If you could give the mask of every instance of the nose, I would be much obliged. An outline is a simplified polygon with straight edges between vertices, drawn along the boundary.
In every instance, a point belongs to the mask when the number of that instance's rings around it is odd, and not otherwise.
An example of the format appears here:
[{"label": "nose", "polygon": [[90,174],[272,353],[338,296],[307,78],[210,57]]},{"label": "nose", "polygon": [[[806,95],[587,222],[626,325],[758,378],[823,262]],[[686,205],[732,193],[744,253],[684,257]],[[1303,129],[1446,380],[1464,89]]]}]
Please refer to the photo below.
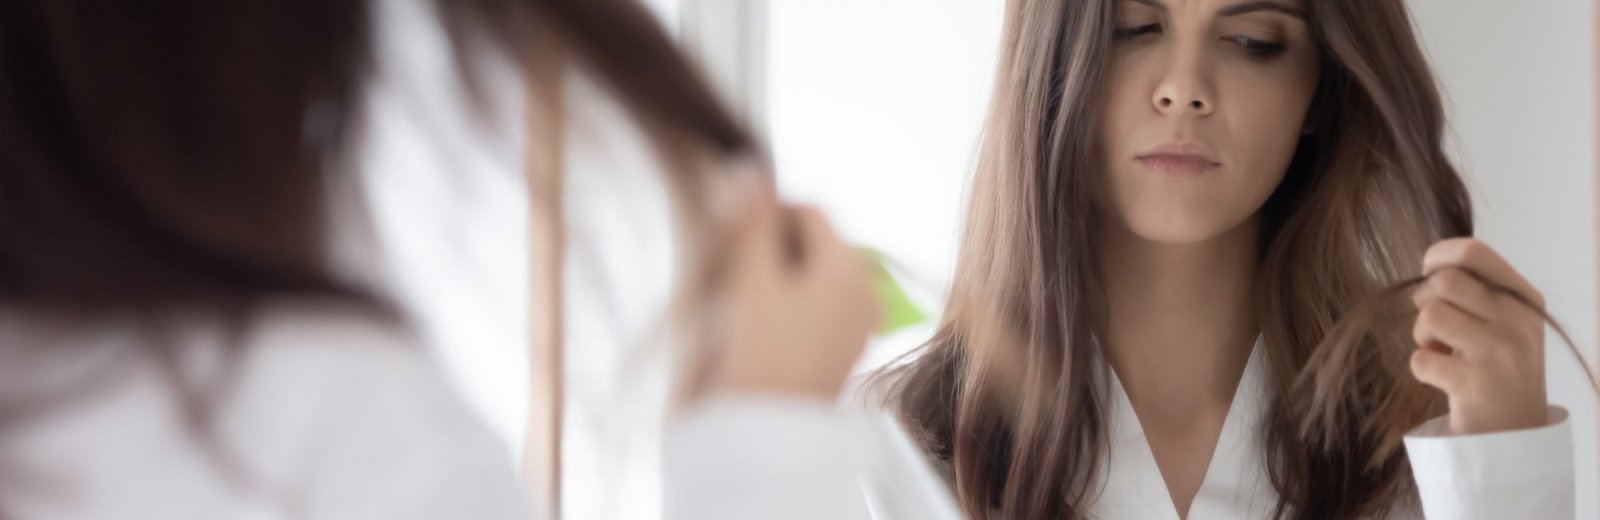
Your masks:
[{"label": "nose", "polygon": [[1203,73],[1203,57],[1195,52],[1185,52],[1179,51],[1170,64],[1156,89],[1152,100],[1156,110],[1162,114],[1203,116],[1211,114],[1215,109],[1215,97],[1209,81]]},{"label": "nose", "polygon": [[[1203,115],[1209,113],[1212,107],[1211,103],[1202,98],[1194,97],[1185,103],[1178,103],[1175,98],[1181,99],[1185,96],[1177,95],[1161,95],[1156,101],[1158,108],[1164,113],[1181,112],[1192,112],[1198,115]],[[1173,107],[1177,104],[1177,108]]]}]

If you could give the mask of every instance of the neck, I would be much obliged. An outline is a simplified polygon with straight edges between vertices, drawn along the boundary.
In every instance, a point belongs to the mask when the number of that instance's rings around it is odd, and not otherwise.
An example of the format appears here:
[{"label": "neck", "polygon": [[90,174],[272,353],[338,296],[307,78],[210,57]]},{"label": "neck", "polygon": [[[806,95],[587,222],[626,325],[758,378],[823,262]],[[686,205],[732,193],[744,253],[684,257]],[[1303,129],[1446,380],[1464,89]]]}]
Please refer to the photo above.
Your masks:
[{"label": "neck", "polygon": [[1099,235],[1097,251],[1106,286],[1109,308],[1106,354],[1135,407],[1200,412],[1229,406],[1259,331],[1253,307],[1253,289],[1257,254],[1255,217],[1211,240],[1193,243],[1164,243],[1145,240],[1119,224],[1105,227]]}]

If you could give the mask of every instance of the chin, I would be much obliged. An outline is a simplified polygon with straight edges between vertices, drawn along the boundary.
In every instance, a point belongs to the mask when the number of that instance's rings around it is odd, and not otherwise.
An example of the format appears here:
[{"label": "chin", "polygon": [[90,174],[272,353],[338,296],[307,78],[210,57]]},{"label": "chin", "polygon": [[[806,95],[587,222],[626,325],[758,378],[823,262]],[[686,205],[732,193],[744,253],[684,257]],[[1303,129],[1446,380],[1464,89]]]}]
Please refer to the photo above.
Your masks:
[{"label": "chin", "polygon": [[1122,218],[1124,226],[1136,236],[1144,240],[1157,243],[1186,244],[1202,243],[1216,238],[1237,226],[1240,222],[1234,222],[1219,218],[1213,214],[1193,214],[1182,212],[1163,212],[1155,215],[1133,215]]}]

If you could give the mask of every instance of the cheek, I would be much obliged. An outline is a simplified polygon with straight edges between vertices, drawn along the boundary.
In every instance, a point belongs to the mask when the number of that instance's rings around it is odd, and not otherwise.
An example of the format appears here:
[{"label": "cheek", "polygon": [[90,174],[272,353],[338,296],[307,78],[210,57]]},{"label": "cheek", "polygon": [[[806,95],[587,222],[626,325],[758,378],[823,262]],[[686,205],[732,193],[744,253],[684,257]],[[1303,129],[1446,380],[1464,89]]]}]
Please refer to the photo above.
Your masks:
[{"label": "cheek", "polygon": [[1102,106],[1100,115],[1098,149],[1101,166],[1093,174],[1099,176],[1097,200],[1104,207],[1114,202],[1110,198],[1128,178],[1131,159],[1139,148],[1155,143],[1152,139],[1165,138],[1153,133],[1164,127],[1150,99],[1155,80],[1148,79],[1149,72],[1138,70],[1139,60],[1113,61],[1104,96],[1106,101]]},{"label": "cheek", "polygon": [[1112,62],[1111,76],[1106,86],[1105,97],[1107,101],[1102,107],[1100,135],[1101,151],[1117,153],[1125,151],[1131,146],[1130,139],[1141,124],[1149,124],[1156,116],[1148,98],[1141,93],[1150,91],[1148,87],[1138,80],[1138,71],[1130,69],[1132,64]]},{"label": "cheek", "polygon": [[1262,202],[1278,185],[1291,162],[1305,129],[1305,118],[1314,88],[1292,80],[1277,82],[1250,82],[1228,86],[1233,99],[1249,99],[1251,103],[1235,103],[1225,111],[1231,133],[1230,144],[1236,156],[1235,165],[1253,200],[1258,198]]}]

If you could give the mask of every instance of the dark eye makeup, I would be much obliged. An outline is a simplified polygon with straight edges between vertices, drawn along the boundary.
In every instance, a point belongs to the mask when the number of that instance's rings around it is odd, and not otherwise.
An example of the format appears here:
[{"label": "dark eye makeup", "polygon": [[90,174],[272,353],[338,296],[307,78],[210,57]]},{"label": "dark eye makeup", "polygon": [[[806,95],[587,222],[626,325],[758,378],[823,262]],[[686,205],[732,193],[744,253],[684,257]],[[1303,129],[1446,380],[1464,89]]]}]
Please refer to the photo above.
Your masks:
[{"label": "dark eye makeup", "polygon": [[[1221,38],[1225,42],[1235,44],[1247,55],[1256,59],[1270,59],[1284,54],[1288,48],[1285,43],[1259,39],[1241,35],[1231,35]],[[1119,42],[1134,42],[1164,32],[1160,23],[1148,23],[1122,27],[1113,28],[1113,40]]]},{"label": "dark eye makeup", "polygon": [[1284,53],[1288,49],[1284,43],[1261,40],[1244,36],[1230,36],[1225,39],[1240,46],[1249,55],[1256,58],[1270,58],[1278,56]]},{"label": "dark eye makeup", "polygon": [[1157,34],[1161,32],[1161,25],[1157,23],[1150,23],[1125,28],[1120,27],[1113,30],[1113,39],[1119,41],[1126,41],[1150,34]]}]

